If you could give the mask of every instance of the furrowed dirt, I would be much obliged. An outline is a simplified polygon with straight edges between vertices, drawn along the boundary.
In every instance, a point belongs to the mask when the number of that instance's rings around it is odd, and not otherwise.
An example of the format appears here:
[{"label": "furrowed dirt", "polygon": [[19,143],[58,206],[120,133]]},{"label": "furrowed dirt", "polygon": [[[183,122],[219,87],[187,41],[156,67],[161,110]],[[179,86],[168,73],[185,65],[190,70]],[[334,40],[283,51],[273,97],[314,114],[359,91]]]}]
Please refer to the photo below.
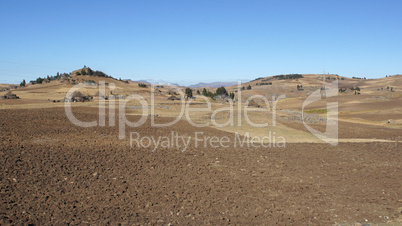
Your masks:
[{"label": "furrowed dirt", "polygon": [[[196,147],[193,141],[184,153],[180,148],[162,148],[152,151],[153,147],[144,148],[130,147],[129,139],[118,140],[118,127],[99,127],[83,128],[73,125],[67,118],[63,108],[22,110],[0,110],[0,186],[1,192],[0,223],[5,224],[149,224],[288,224],[318,224],[322,225],[359,222],[374,223],[401,222],[402,192],[401,146],[394,143],[341,143],[334,147],[327,144],[287,143],[285,148],[270,148],[234,147],[226,148]],[[184,136],[194,136],[195,131],[210,136],[233,136],[233,134],[210,128],[194,128],[183,120],[170,127],[152,128],[149,121],[139,128],[127,128],[126,136],[130,132],[136,132],[144,136],[156,136],[169,135],[173,130]],[[97,119],[97,108],[75,108],[75,116],[85,122]],[[172,119],[156,117],[158,123],[168,122]],[[140,117],[134,116],[129,119],[135,122]],[[359,130],[359,137],[365,132]]]}]

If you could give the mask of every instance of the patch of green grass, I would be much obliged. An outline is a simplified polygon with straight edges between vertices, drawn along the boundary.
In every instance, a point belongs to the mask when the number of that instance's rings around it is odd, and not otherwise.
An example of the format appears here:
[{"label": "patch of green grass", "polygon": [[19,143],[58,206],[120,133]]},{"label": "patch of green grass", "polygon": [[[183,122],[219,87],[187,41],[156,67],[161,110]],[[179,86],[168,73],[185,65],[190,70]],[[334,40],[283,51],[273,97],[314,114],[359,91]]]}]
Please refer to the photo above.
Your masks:
[{"label": "patch of green grass", "polygon": [[313,109],[304,111],[306,113],[315,114],[313,113],[320,114],[324,114],[328,112],[328,109]]}]

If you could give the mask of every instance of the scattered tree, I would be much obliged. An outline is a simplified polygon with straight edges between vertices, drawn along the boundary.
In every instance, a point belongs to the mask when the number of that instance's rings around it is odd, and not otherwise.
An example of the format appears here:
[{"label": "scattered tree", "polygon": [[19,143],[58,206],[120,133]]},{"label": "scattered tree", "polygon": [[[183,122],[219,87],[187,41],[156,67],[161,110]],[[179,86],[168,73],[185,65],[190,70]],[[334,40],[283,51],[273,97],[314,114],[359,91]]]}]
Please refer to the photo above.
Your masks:
[{"label": "scattered tree", "polygon": [[207,92],[206,88],[203,88],[202,93],[203,96],[207,96]]},{"label": "scattered tree", "polygon": [[234,99],[235,95],[234,93],[230,93],[229,97],[232,99]]},{"label": "scattered tree", "polygon": [[251,85],[248,85],[247,90],[251,90]]},{"label": "scattered tree", "polygon": [[223,87],[219,87],[216,91],[216,95],[226,95],[227,97],[228,93],[227,90]]},{"label": "scattered tree", "polygon": [[297,90],[299,91],[303,91],[304,90],[302,85],[297,85]]},{"label": "scattered tree", "polygon": [[190,88],[186,88],[185,90],[185,94],[186,94],[188,98],[192,98],[193,96],[192,89]]},{"label": "scattered tree", "polygon": [[25,87],[26,86],[26,82],[25,79],[20,83],[20,87]]},{"label": "scattered tree", "polygon": [[42,84],[42,83],[44,79],[40,77],[39,76],[36,80],[36,84]]}]

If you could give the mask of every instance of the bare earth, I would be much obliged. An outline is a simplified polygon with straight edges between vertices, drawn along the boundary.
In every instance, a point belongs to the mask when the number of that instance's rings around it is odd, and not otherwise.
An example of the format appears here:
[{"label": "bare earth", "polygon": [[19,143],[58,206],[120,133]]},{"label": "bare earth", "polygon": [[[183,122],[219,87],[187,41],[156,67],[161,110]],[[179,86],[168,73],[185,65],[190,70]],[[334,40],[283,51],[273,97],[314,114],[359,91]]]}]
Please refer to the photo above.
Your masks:
[{"label": "bare earth", "polygon": [[[0,110],[1,141],[0,154],[0,187],[1,195],[0,224],[120,224],[252,224],[279,224],[320,225],[366,223],[382,223],[401,224],[402,191],[401,186],[401,145],[394,142],[342,143],[335,147],[327,144],[315,143],[287,143],[285,148],[256,148],[250,147],[212,148],[194,147],[194,141],[184,153],[178,149],[159,149],[152,152],[153,147],[145,148],[130,148],[129,139],[119,140],[117,127],[99,127],[83,128],[75,126],[67,119],[63,108],[21,109]],[[234,137],[232,133],[212,128],[194,128],[183,120],[171,127],[161,128],[152,128],[148,122],[139,128],[128,128],[127,132],[137,132],[143,136],[169,135],[173,130],[184,136],[193,136],[196,131],[209,135]],[[373,132],[378,133],[377,138],[383,138],[387,136],[368,126],[362,126],[354,130],[352,124],[340,123],[340,137],[372,138]],[[98,117],[96,108],[76,107],[74,111],[77,117],[87,122]],[[158,122],[168,122],[169,118],[157,117]],[[402,135],[400,128],[388,133]],[[131,121],[137,121],[139,116],[130,116]],[[294,123],[290,123],[295,128],[299,126]]]}]

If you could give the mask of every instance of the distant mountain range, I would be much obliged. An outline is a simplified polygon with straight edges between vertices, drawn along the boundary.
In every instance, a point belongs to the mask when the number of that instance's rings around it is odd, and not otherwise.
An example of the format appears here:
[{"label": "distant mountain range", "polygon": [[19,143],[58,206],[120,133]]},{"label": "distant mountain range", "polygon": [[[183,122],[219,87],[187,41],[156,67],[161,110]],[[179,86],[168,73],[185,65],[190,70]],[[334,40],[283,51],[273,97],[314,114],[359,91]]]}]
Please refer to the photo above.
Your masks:
[{"label": "distant mountain range", "polygon": [[[237,85],[239,83],[236,81],[232,82],[218,82],[206,83],[202,83],[202,82],[192,85],[188,86],[191,88],[195,88],[208,87],[212,88],[225,87]],[[243,81],[243,80],[240,82],[249,82],[247,81]]]},{"label": "distant mountain range", "polygon": [[[213,88],[224,87],[236,85],[239,83],[236,81],[232,82],[218,82],[204,83],[202,82],[188,86],[185,87],[195,88],[199,88],[206,87]],[[157,81],[139,80],[135,81],[139,83],[153,84],[164,85],[183,86],[177,83],[173,83],[166,81],[159,80]],[[245,80],[244,79],[244,82],[242,79],[242,83],[245,82],[249,82]]]}]

